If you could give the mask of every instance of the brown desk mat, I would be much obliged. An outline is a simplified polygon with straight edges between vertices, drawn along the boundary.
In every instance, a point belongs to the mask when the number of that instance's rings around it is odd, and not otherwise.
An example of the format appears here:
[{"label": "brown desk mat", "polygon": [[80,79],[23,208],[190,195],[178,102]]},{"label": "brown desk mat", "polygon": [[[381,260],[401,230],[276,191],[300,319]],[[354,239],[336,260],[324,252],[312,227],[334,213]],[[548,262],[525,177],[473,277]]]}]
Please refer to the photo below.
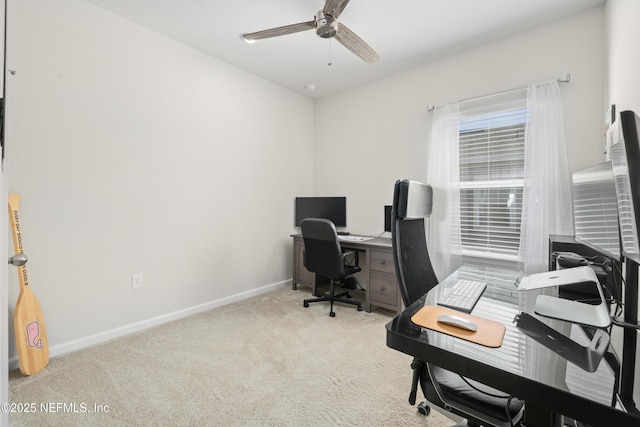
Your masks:
[{"label": "brown desk mat", "polygon": [[[417,313],[412,316],[411,320],[414,324],[439,332],[446,334],[488,347],[496,348],[501,346],[505,334],[506,328],[502,323],[471,315],[458,311],[439,306],[428,305],[420,309]],[[452,314],[469,319],[477,325],[477,331],[473,332],[464,329],[438,322],[437,317],[446,314]]]}]

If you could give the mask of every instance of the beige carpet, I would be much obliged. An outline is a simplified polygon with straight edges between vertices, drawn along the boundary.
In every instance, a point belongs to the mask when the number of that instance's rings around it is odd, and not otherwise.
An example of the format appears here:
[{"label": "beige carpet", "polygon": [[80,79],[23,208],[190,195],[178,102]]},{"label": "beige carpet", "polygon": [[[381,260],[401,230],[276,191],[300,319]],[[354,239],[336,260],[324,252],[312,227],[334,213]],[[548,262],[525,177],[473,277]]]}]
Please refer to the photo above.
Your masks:
[{"label": "beige carpet", "polygon": [[33,412],[9,414],[11,426],[299,426],[304,425],[337,426],[449,426],[451,421],[435,411],[425,418],[406,402],[411,380],[410,357],[385,347],[385,325],[392,317],[387,311],[358,312],[352,306],[336,306],[336,318],[328,317],[328,304],[322,303],[302,308],[302,298],[309,297],[308,290],[281,289],[277,291],[134,334],[74,353],[54,358],[45,370],[31,377],[23,377],[18,370],[10,372],[10,402]]}]

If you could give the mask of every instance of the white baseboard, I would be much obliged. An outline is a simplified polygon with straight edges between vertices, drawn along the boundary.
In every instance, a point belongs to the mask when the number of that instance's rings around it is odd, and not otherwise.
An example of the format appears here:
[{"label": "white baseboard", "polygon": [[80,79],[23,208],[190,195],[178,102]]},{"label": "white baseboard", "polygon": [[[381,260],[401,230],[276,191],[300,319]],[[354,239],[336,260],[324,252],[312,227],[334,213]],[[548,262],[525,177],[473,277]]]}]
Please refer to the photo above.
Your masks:
[{"label": "white baseboard", "polygon": [[[239,301],[270,292],[287,286],[291,286],[292,279],[268,285],[201,304],[134,323],[116,328],[50,347],[50,357],[54,357],[75,351],[113,339],[169,322],[207,311]],[[19,365],[17,356],[14,356],[9,359],[9,370],[17,369]]]}]

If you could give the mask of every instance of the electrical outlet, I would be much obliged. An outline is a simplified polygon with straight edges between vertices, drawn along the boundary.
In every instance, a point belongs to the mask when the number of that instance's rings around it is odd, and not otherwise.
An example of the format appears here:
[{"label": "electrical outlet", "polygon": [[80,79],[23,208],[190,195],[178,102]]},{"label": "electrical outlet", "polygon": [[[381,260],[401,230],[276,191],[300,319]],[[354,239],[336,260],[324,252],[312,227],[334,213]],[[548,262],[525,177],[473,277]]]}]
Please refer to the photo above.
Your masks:
[{"label": "electrical outlet", "polygon": [[143,274],[133,274],[131,277],[131,287],[133,290],[143,288],[144,284],[143,279]]}]

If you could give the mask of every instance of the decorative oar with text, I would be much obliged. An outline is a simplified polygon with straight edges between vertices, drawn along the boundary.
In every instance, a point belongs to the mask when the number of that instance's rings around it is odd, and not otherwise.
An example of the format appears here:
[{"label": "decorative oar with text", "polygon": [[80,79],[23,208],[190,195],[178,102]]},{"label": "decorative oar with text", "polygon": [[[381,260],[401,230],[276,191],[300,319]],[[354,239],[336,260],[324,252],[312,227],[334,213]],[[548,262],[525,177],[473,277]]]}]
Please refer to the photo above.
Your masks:
[{"label": "decorative oar with text", "polygon": [[39,302],[31,290],[26,264],[28,258],[24,254],[24,245],[19,216],[20,194],[9,194],[9,214],[12,231],[15,255],[8,261],[13,265],[17,266],[20,290],[14,313],[14,322],[16,342],[20,371],[25,375],[32,375],[37,373],[47,366],[49,359],[49,349],[43,313]]}]

